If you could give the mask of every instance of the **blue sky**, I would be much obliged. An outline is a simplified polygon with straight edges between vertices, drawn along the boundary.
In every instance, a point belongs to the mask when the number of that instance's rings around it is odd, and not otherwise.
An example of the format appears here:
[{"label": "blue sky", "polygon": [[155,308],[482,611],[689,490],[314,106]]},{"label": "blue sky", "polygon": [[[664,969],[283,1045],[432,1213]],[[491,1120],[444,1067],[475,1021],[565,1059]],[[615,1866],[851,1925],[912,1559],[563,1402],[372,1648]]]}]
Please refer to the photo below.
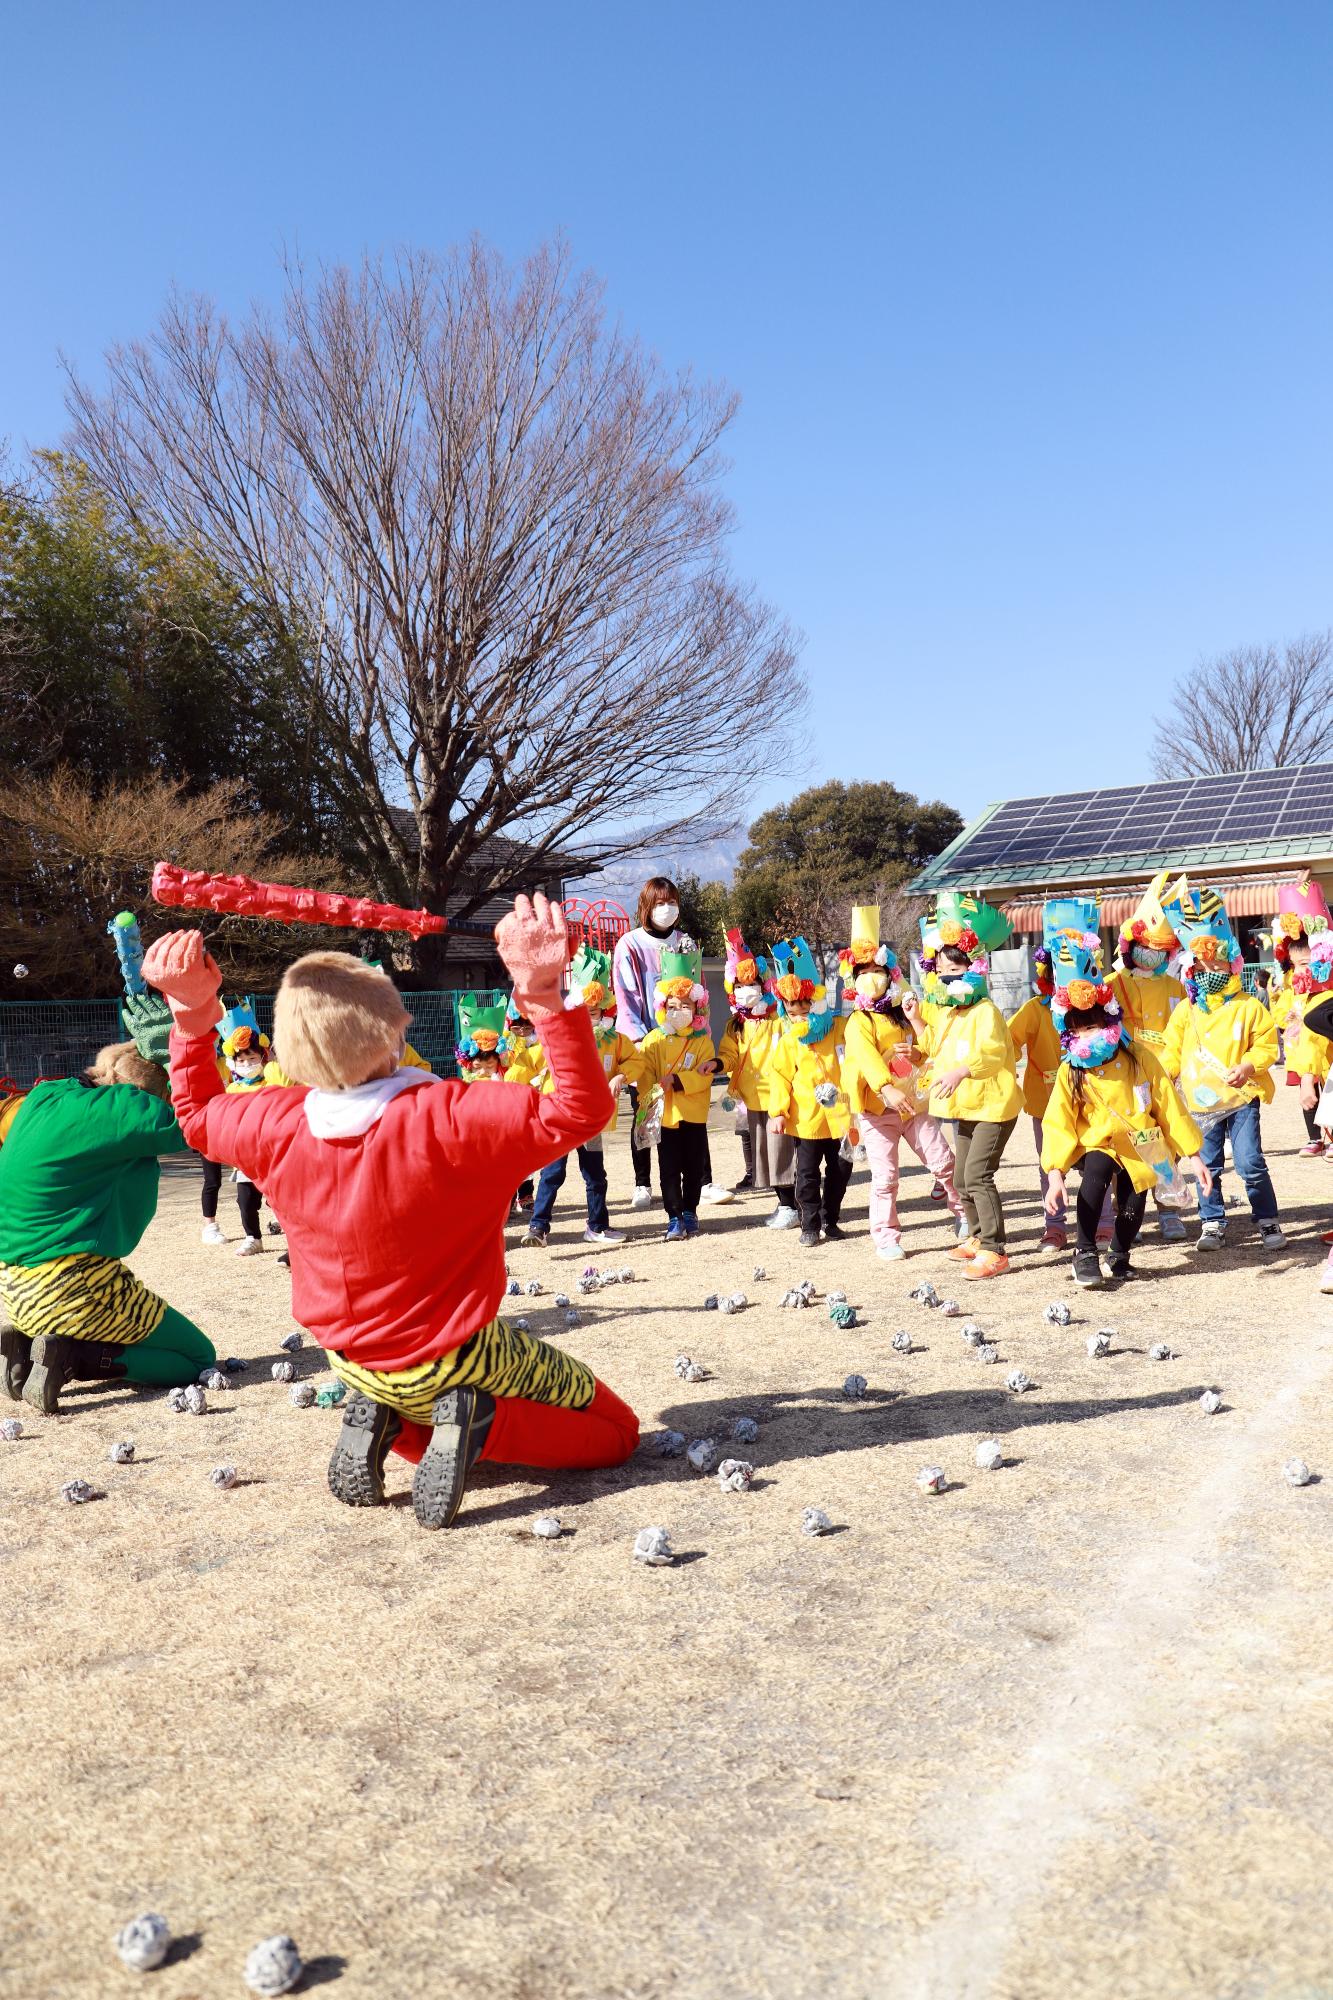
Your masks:
[{"label": "blue sky", "polygon": [[971,813],[993,798],[1147,776],[1148,716],[1199,654],[1333,623],[1333,228],[1333,9],[1326,4],[833,6],[533,4],[244,5],[209,10],[80,1],[54,9],[9,2],[0,144],[0,434],[16,446],[54,441],[63,424],[58,348],[92,372],[106,343],[148,330],[173,279],[236,308],[276,290],[279,245],[331,260],[404,241],[445,245],[476,229],[516,256],[556,228],[606,281],[611,307],[668,361],[725,378],[744,398],[732,441],[736,564],[801,628],[816,707],[807,767],[775,773],[753,810],[823,776],[882,777]]}]

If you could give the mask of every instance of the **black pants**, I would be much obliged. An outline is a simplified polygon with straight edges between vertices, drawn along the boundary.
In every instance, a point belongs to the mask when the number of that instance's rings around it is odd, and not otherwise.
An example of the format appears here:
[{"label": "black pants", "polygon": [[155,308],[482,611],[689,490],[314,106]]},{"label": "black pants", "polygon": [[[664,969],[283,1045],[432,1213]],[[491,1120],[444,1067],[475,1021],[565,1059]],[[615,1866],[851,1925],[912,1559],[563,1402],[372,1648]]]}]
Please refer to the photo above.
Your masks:
[{"label": "black pants", "polygon": [[[841,1156],[841,1140],[797,1138],[796,1145],[795,1188],[802,1229],[817,1231],[839,1222],[842,1203],[852,1172],[852,1162]],[[821,1195],[820,1174],[823,1166],[823,1186]]]},{"label": "black pants", "polygon": [[699,1123],[663,1129],[659,1144],[659,1168],[663,1205],[669,1217],[696,1214],[705,1175],[708,1151],[706,1127]]},{"label": "black pants", "polygon": [[1308,1142],[1314,1143],[1323,1143],[1324,1135],[1317,1122],[1317,1110],[1307,1110],[1302,1107]]},{"label": "black pants", "polygon": [[[651,1188],[651,1165],[653,1148],[640,1148],[633,1143],[633,1128],[631,1124],[631,1152],[635,1186]],[[703,1185],[712,1181],[711,1157],[709,1150],[706,1124],[698,1128],[703,1138]],[[627,1090],[632,1116],[637,1110],[639,1101],[637,1089],[631,1085]],[[667,1206],[668,1215],[675,1212]]]},{"label": "black pants", "polygon": [[[261,1190],[252,1183],[237,1181],[237,1204],[244,1232],[247,1236],[258,1237],[260,1233]],[[223,1165],[201,1157],[203,1184],[201,1194],[202,1217],[207,1221],[216,1220],[219,1196],[223,1175]]]},{"label": "black pants", "polygon": [[1139,1233],[1145,1214],[1147,1190],[1135,1190],[1128,1173],[1113,1156],[1099,1151],[1084,1154],[1077,1203],[1077,1249],[1096,1252],[1096,1234],[1108,1190],[1114,1186],[1114,1247],[1128,1254]]},{"label": "black pants", "polygon": [[216,1219],[223,1170],[220,1163],[211,1161],[200,1156],[203,1173],[203,1184],[201,1194],[201,1207],[204,1220],[208,1221]]}]

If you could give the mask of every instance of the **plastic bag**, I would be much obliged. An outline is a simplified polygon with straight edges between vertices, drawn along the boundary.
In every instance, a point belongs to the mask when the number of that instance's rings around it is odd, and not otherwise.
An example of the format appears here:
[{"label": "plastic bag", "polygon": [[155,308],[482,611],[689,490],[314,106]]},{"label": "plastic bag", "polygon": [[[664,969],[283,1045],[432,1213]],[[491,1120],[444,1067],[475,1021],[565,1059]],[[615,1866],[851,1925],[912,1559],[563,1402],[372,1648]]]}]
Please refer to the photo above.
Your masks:
[{"label": "plastic bag", "polygon": [[1171,1209],[1186,1209],[1192,1206],[1194,1197],[1194,1184],[1190,1177],[1181,1172],[1178,1162],[1170,1152],[1160,1128],[1155,1124],[1131,1129],[1130,1136],[1136,1153],[1143,1164],[1151,1168],[1154,1178],[1152,1191],[1157,1205]]},{"label": "plastic bag", "polygon": [[655,1085],[646,1100],[641,1102],[635,1116],[632,1134],[633,1144],[641,1150],[659,1146],[662,1130],[662,1117],[664,1105],[664,1093],[660,1085]]},{"label": "plastic bag", "polygon": [[1184,1050],[1179,1083],[1180,1094],[1190,1114],[1202,1130],[1233,1114],[1248,1101],[1249,1094],[1244,1088],[1238,1089],[1226,1082],[1227,1067],[1207,1049],[1197,1045]]}]

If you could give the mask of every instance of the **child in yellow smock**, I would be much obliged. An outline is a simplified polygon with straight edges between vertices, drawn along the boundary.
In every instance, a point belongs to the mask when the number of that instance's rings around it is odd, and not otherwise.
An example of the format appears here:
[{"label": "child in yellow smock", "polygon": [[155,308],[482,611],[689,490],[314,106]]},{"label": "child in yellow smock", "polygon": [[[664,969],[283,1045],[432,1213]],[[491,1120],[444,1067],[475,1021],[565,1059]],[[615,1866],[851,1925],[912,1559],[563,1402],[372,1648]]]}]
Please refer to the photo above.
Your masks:
[{"label": "child in yellow smock", "polygon": [[624,1061],[623,1073],[640,1095],[640,1118],[660,1114],[659,1166],[663,1203],[669,1219],[663,1239],[675,1244],[698,1236],[697,1209],[707,1170],[707,1126],[713,1076],[720,1068],[709,1032],[708,997],[698,952],[682,934],[676,950],[662,950],[660,974],[655,986],[655,1013],[659,1024]]},{"label": "child in yellow smock", "polygon": [[[815,978],[792,971],[779,976],[774,988],[784,1010],[784,1027],[769,1070],[769,1126],[778,1136],[789,1135],[795,1140],[795,1196],[800,1218],[802,1246],[815,1247],[821,1240],[836,1241],[844,1237],[839,1218],[853,1166],[842,1150],[852,1121],[841,1083],[841,1064],[845,1051],[845,1024],[829,1005],[826,987]],[[807,958],[809,949],[796,940]]]}]

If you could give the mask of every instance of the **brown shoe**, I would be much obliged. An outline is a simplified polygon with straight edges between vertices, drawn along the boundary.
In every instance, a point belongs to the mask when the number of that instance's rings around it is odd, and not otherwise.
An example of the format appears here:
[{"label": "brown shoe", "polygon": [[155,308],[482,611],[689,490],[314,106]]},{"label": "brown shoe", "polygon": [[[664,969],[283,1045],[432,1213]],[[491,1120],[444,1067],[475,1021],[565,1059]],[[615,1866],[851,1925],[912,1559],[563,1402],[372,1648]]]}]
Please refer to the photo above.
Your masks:
[{"label": "brown shoe", "polygon": [[1010,1269],[1008,1257],[1003,1253],[990,1253],[980,1252],[964,1274],[966,1280],[986,1279],[1005,1274]]},{"label": "brown shoe", "polygon": [[970,1262],[981,1254],[981,1245],[979,1239],[974,1237],[969,1237],[949,1250],[946,1254],[955,1261]]}]

